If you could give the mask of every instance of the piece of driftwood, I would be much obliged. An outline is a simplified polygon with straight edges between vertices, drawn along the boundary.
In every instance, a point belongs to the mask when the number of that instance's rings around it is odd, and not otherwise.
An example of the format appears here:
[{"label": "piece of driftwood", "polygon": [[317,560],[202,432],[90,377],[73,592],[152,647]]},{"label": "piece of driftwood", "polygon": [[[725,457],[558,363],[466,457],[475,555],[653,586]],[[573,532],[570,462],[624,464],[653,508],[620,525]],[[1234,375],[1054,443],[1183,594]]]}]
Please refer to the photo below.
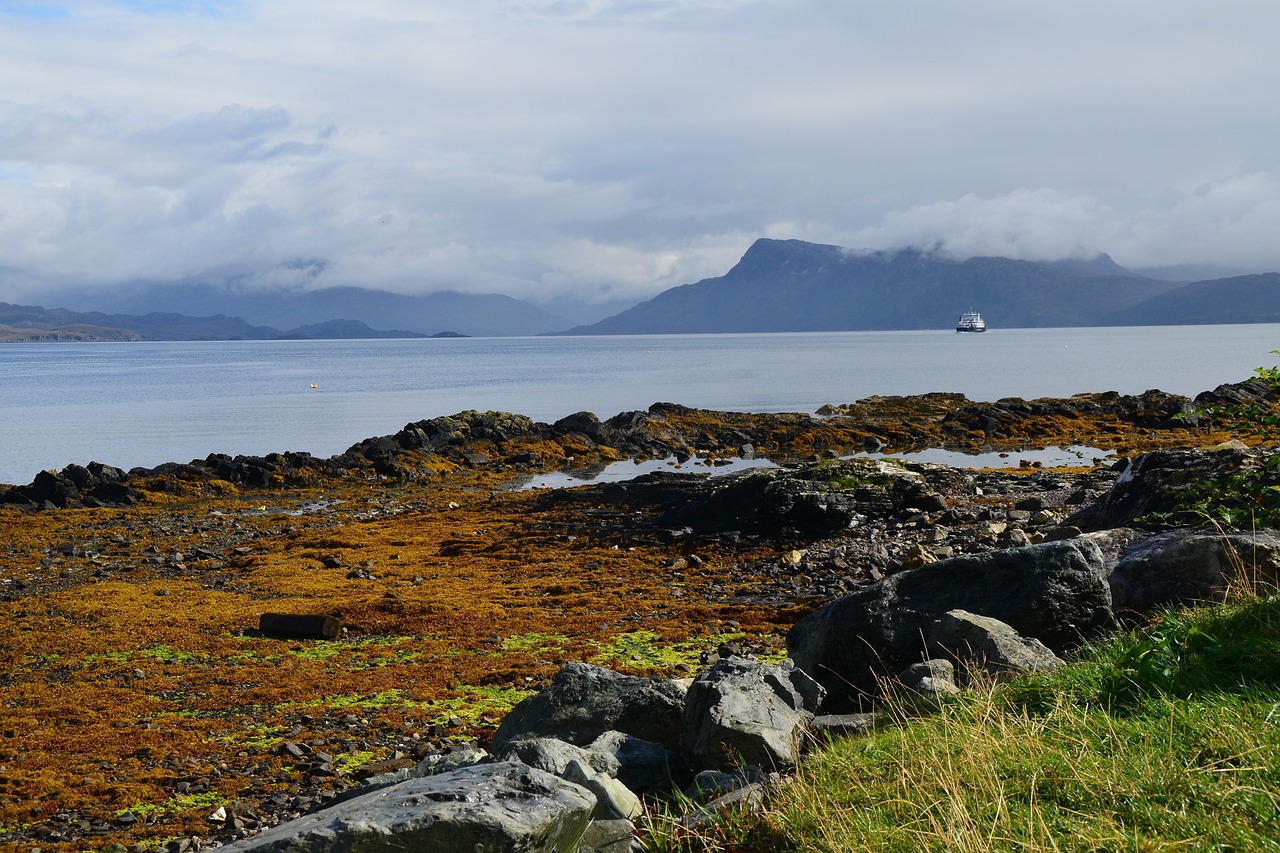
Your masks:
[{"label": "piece of driftwood", "polygon": [[340,632],[341,625],[338,619],[332,616],[321,614],[301,614],[265,613],[260,616],[259,629],[262,634],[269,637],[285,639],[319,639],[328,640],[336,638]]}]

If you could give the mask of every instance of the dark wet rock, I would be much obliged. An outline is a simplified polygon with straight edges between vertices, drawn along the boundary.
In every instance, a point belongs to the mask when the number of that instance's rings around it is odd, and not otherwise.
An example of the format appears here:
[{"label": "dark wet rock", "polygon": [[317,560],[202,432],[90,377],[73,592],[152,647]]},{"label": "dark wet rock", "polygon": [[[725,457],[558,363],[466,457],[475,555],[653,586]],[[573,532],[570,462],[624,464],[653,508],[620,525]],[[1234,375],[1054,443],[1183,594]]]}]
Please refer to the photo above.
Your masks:
[{"label": "dark wet rock", "polygon": [[595,485],[549,494],[546,501],[651,509],[650,520],[630,520],[631,527],[677,532],[682,536],[715,537],[729,534],[804,539],[827,537],[864,524],[870,518],[884,518],[909,509],[916,512],[945,510],[948,501],[930,485],[924,474],[892,462],[862,458],[803,465],[793,468],[759,470],[713,478],[705,475],[662,472],[648,474],[626,482]]},{"label": "dark wet rock", "polygon": [[619,431],[611,426],[600,421],[594,413],[583,411],[565,417],[557,421],[552,425],[555,432],[559,434],[579,436],[592,444],[599,445],[615,445],[620,437]]},{"label": "dark wet rock", "polygon": [[88,466],[68,465],[61,471],[39,471],[29,486],[10,489],[0,494],[0,503],[27,508],[127,507],[135,503],[142,497],[139,492],[125,483],[127,475],[116,468],[92,461]]},{"label": "dark wet rock", "polygon": [[1217,409],[1265,404],[1276,399],[1278,390],[1273,384],[1259,377],[1240,382],[1222,384],[1210,391],[1201,392],[1193,399],[1193,407],[1198,410]]},{"label": "dark wet rock", "polygon": [[705,488],[664,514],[657,523],[670,527],[688,526],[699,535],[736,530],[762,535],[786,534],[813,537],[828,535],[856,526],[870,516],[885,517],[905,509],[944,510],[947,501],[930,487],[923,476],[894,463],[871,459],[859,458],[780,469],[756,472],[710,481]]},{"label": "dark wet rock", "polygon": [[1113,392],[1078,394],[1064,399],[1044,398],[1027,401],[1020,398],[1007,398],[992,402],[970,403],[948,412],[941,420],[943,431],[959,436],[980,432],[993,441],[1017,434],[1033,438],[1062,432],[1062,421],[1070,421],[1084,416],[1113,418],[1140,429],[1164,429],[1186,426],[1178,417],[1191,411],[1192,403],[1187,397],[1150,389],[1140,395],[1123,395]]},{"label": "dark wet rock", "polygon": [[260,615],[258,630],[262,635],[275,638],[292,639],[332,640],[340,634],[342,629],[340,620],[328,614],[304,614],[264,613]]}]

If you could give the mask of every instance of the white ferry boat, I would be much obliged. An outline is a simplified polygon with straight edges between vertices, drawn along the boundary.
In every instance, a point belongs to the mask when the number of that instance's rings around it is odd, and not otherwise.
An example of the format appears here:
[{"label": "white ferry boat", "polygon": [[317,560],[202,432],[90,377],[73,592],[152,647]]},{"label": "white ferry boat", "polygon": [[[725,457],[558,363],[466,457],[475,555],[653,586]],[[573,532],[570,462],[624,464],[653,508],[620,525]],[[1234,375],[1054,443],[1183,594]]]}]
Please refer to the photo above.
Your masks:
[{"label": "white ferry boat", "polygon": [[959,316],[956,328],[956,332],[965,332],[976,333],[985,332],[987,328],[986,323],[979,312],[970,309]]}]

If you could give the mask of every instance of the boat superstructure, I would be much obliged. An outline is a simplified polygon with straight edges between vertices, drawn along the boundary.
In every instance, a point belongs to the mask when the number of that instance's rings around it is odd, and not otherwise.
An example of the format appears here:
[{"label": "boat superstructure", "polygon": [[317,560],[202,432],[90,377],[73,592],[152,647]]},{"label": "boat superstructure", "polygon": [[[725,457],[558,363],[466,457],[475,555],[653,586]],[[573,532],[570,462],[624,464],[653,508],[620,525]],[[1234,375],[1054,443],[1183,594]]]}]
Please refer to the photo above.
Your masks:
[{"label": "boat superstructure", "polygon": [[985,332],[987,328],[986,324],[980,313],[972,309],[961,314],[957,322],[956,331],[961,332],[976,333]]}]

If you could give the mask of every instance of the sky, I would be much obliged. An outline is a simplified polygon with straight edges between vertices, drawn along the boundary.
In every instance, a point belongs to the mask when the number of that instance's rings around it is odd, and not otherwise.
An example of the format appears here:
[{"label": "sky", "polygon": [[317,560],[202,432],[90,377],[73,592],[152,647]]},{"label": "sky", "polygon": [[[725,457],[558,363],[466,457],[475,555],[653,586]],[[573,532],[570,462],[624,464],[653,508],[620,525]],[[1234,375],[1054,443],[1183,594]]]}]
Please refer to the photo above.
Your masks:
[{"label": "sky", "polygon": [[725,273],[758,237],[792,238],[867,250],[922,246],[961,258],[982,253],[1041,260],[1106,253],[1129,267],[1208,263],[1248,271],[1280,270],[1280,81],[1280,4],[1270,0],[1074,0],[448,0],[0,0],[0,301],[27,301],[62,288],[124,288],[139,282],[204,281],[245,288],[367,286],[409,294],[451,289],[531,300],[638,301],[673,286]]}]

